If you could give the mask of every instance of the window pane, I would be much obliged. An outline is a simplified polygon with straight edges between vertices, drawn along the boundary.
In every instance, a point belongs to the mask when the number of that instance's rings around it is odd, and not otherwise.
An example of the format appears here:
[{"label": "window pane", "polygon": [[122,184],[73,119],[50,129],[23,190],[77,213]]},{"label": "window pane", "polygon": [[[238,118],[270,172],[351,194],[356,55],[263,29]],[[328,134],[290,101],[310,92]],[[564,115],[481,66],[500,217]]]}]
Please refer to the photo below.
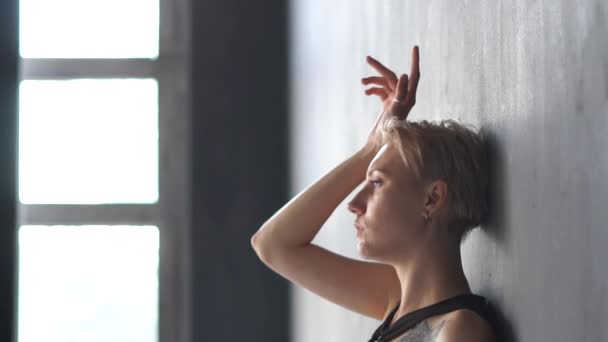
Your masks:
[{"label": "window pane", "polygon": [[159,234],[156,226],[22,226],[19,231],[19,273],[18,326],[19,342],[64,341],[106,342],[111,341],[157,341],[158,309],[158,278]]},{"label": "window pane", "polygon": [[31,204],[37,203],[58,204],[143,203],[155,203],[158,198],[158,92],[156,80],[150,79],[96,80],[83,79],[60,81],[23,81],[20,86],[19,161],[19,193],[21,202]]},{"label": "window pane", "polygon": [[159,28],[159,0],[20,0],[20,48],[21,56],[27,58],[156,58],[158,54]]}]

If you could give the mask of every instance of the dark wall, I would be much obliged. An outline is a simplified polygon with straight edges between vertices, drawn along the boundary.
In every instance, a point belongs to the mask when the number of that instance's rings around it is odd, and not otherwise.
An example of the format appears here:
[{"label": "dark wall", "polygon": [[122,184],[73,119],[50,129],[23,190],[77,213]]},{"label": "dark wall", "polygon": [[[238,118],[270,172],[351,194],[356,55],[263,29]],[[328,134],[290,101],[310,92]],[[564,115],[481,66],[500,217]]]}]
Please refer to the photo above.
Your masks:
[{"label": "dark wall", "polygon": [[17,41],[18,23],[17,0],[2,0],[0,4],[0,304],[0,341],[12,341],[16,333],[16,251],[16,192],[17,112],[18,60],[18,48]]},{"label": "dark wall", "polygon": [[240,0],[192,1],[192,81],[193,187],[192,191],[193,219],[192,251],[193,255],[193,341],[287,341],[289,325],[287,283],[264,266],[251,248],[250,238],[266,219],[286,201],[287,186],[286,153],[287,82],[286,77],[286,2],[282,0],[255,2]]}]

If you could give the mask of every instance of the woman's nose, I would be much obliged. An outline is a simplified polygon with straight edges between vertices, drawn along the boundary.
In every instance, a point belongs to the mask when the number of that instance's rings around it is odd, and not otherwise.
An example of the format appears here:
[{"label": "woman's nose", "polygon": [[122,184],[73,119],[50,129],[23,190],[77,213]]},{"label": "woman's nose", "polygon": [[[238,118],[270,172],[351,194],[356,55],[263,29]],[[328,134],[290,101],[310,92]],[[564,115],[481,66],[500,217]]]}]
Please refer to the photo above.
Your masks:
[{"label": "woman's nose", "polygon": [[349,202],[348,205],[348,210],[357,215],[361,215],[361,213],[360,209],[355,206],[352,202]]},{"label": "woman's nose", "polygon": [[354,199],[349,202],[347,206],[348,206],[349,211],[359,216],[363,214],[365,210],[364,206],[360,203],[361,201],[360,197],[358,194]]}]

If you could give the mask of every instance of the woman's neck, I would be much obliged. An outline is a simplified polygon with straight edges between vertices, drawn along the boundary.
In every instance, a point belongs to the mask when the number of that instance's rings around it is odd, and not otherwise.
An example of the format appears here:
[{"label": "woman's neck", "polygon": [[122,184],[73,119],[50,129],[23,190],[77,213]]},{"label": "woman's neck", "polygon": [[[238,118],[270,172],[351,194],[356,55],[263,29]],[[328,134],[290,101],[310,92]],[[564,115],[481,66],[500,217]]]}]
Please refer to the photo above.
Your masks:
[{"label": "woman's neck", "polygon": [[433,243],[418,249],[417,255],[409,256],[406,262],[393,265],[401,284],[401,296],[398,310],[394,317],[396,319],[410,312],[460,294],[471,293],[470,287],[463,270],[459,246],[437,243]]}]

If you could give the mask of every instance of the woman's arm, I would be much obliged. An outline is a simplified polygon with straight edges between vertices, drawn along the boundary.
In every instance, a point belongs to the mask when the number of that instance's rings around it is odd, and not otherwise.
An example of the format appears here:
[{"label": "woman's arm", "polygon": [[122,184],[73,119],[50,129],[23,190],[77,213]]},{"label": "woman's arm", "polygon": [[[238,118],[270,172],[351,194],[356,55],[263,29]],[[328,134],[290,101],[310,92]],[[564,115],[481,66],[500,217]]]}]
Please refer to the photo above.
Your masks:
[{"label": "woman's arm", "polygon": [[252,237],[252,244],[256,251],[263,260],[270,262],[275,254],[306,245],[312,241],[324,223],[335,209],[353,189],[365,179],[365,172],[374,155],[372,150],[363,148],[337,166],[332,170],[298,194],[265,222],[262,226]]},{"label": "woman's arm", "polygon": [[270,268],[292,282],[309,290],[330,301],[355,312],[382,321],[389,310],[389,298],[399,298],[400,286],[395,270],[391,266],[348,258],[311,243],[320,228],[337,206],[365,177],[365,172],[375,152],[362,149],[344,161],[295,197],[267,221],[252,238],[251,242],[260,259]]},{"label": "woman's arm", "polygon": [[[375,84],[383,87],[365,93],[380,96],[383,102],[383,110],[371,130],[366,145],[297,195],[266,221],[251,239],[251,244],[262,261],[270,268],[292,282],[308,289],[324,298],[348,309],[382,321],[389,310],[389,298],[400,298],[400,284],[394,269],[389,265],[352,259],[335,253],[311,243],[321,227],[335,209],[353,189],[365,179],[367,168],[379,149],[379,127],[389,117],[393,115],[405,119],[415,100],[415,93],[418,81],[418,49],[414,46],[412,64],[412,81],[408,83],[408,77],[404,74],[397,79],[396,75],[374,59],[368,58],[368,62],[384,77],[369,77],[362,80],[364,84]],[[398,98],[400,102],[394,102],[392,98]]]},{"label": "woman's arm", "polygon": [[[262,227],[252,238],[252,244],[262,257],[269,258],[273,251],[303,246],[311,242],[321,227],[337,206],[353,189],[365,179],[365,174],[368,166],[380,147],[380,128],[383,122],[393,115],[405,120],[416,100],[416,92],[420,75],[418,57],[418,46],[412,48],[411,77],[410,81],[407,74],[402,74],[399,78],[390,70],[376,60],[368,56],[367,61],[383,76],[367,77],[362,79],[362,84],[373,84],[382,86],[366,90],[367,95],[378,95],[382,101],[382,110],[370,132],[366,144],[361,149],[295,197],[264,223]],[[400,99],[397,103],[392,99]]]}]

